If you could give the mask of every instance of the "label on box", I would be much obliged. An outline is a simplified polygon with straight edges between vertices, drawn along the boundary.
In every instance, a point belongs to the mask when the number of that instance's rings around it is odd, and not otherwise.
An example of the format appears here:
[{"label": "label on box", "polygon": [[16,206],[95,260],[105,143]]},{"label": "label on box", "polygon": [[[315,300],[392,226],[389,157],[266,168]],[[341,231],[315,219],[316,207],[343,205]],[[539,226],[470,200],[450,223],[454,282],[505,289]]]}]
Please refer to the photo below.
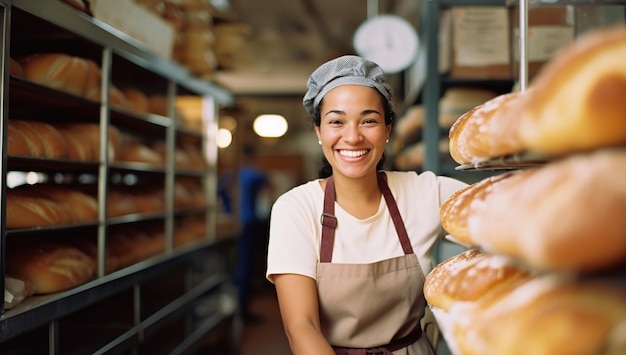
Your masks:
[{"label": "label on box", "polygon": [[510,61],[509,19],[507,9],[499,7],[459,7],[453,9],[453,45],[455,65],[460,66],[508,65]]},{"label": "label on box", "polygon": [[[528,28],[527,41],[527,54],[529,62],[537,62],[550,60],[559,49],[572,42],[574,38],[574,28],[570,26],[532,26]],[[519,47],[517,44],[514,48],[514,59],[519,60]],[[519,29],[514,29],[514,35],[516,43],[519,43]]]}]

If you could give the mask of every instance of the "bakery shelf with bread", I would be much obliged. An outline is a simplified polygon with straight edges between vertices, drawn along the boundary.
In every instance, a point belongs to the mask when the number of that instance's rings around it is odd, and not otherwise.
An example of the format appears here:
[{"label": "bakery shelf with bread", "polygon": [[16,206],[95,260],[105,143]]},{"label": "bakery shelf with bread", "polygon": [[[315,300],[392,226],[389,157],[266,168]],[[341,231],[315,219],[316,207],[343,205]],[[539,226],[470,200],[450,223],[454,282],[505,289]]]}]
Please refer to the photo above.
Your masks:
[{"label": "bakery shelf with bread", "polygon": [[457,163],[467,165],[478,164],[505,156],[526,153],[541,159],[558,158],[573,152],[584,152],[600,148],[626,145],[626,109],[622,100],[626,93],[626,68],[622,59],[626,54],[626,25],[622,24],[594,30],[580,36],[572,45],[562,48],[531,82],[527,91],[504,94],[477,106],[460,117],[450,130],[450,153]]},{"label": "bakery shelf with bread", "polygon": [[621,59],[626,55],[626,26],[620,25],[596,29],[579,37],[571,46],[563,48],[535,77],[526,90],[503,94],[473,108],[457,119],[450,131],[452,157],[465,168],[495,170],[494,175],[472,184],[452,195],[443,203],[440,212],[442,225],[453,241],[470,249],[437,265],[426,281],[425,294],[447,342],[456,354],[552,354],[556,353],[613,354],[626,352],[626,289],[623,282],[626,277],[626,184],[623,176],[626,171],[626,107],[613,96],[626,97],[626,67]]},{"label": "bakery shelf with bread", "polygon": [[[231,239],[217,239],[212,217],[215,194],[210,187],[217,171],[208,157],[217,151],[203,125],[188,126],[175,105],[178,95],[201,97],[216,109],[207,111],[206,124],[215,119],[220,105],[229,105],[233,99],[227,90],[195,76],[182,67],[159,56],[88,15],[58,1],[47,2],[45,7],[37,0],[0,1],[0,9],[9,20],[3,29],[8,75],[1,80],[6,102],[0,109],[0,120],[7,134],[3,144],[2,169],[6,185],[0,191],[3,206],[0,221],[2,232],[0,276],[5,289],[4,306],[0,319],[0,354],[33,348],[35,352],[65,353],[150,352],[161,340],[152,336],[159,329],[181,329],[158,338],[176,341],[166,352],[189,347],[198,334],[210,332],[218,323],[231,321],[234,310],[199,316],[194,310],[207,297],[224,298],[230,270],[224,259],[232,250]],[[99,335],[70,340],[67,334],[79,334],[78,329],[95,331]],[[176,327],[178,321],[203,328]],[[123,304],[123,315],[115,307]]]},{"label": "bakery shelf with bread", "polygon": [[624,330],[626,319],[626,289],[623,282],[625,269],[620,268],[613,272],[603,272],[590,274],[578,273],[564,273],[552,270],[539,270],[528,268],[505,256],[471,249],[446,260],[437,266],[427,277],[424,290],[429,306],[436,317],[447,343],[454,354],[556,354],[619,354],[626,349]]}]

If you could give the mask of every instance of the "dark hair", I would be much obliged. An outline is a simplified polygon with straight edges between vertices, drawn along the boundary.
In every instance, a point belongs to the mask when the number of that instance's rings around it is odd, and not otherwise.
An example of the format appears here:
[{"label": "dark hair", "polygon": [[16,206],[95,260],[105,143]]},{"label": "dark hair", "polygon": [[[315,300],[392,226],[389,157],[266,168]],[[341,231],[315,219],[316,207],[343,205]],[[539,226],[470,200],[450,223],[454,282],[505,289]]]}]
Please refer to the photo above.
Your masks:
[{"label": "dark hair", "polygon": [[[388,125],[393,124],[395,119],[395,113],[391,104],[381,93],[380,95],[385,111],[385,124]],[[324,155],[322,155],[320,168],[318,170],[318,174],[319,178],[324,178],[328,177],[332,175],[332,167]],[[315,107],[314,114],[312,118],[313,124],[318,128],[321,124],[321,107],[323,103],[324,99],[322,99],[317,107]],[[377,170],[383,169],[385,162],[385,155],[384,152],[377,164]]]}]

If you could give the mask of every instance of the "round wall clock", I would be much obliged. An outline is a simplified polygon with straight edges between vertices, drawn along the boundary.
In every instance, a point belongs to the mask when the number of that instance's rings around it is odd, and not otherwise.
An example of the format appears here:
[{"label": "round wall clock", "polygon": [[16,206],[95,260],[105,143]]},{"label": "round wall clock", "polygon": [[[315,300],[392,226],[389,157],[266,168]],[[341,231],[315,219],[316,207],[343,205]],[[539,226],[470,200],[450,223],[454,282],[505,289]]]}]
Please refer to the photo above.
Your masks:
[{"label": "round wall clock", "polygon": [[376,63],[387,73],[397,73],[409,67],[414,61],[416,57],[419,45],[419,39],[416,31],[411,24],[400,16],[392,15],[378,15],[367,20],[358,27],[353,38],[353,43],[356,53],[360,56]]}]

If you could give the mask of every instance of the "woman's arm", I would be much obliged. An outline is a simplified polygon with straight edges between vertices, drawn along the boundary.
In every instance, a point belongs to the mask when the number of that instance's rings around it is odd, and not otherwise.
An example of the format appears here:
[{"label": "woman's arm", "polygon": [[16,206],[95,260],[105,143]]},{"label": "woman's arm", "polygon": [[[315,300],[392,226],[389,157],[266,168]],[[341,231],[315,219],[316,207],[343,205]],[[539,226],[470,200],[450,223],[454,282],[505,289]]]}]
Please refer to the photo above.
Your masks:
[{"label": "woman's arm", "polygon": [[319,308],[317,294],[317,289],[315,280],[307,276],[292,274],[276,274],[273,278],[276,287],[281,315],[286,334],[289,341],[292,352],[296,355],[313,354],[318,355],[322,355],[326,354],[331,355],[335,354],[327,340],[323,336],[320,329]]}]

